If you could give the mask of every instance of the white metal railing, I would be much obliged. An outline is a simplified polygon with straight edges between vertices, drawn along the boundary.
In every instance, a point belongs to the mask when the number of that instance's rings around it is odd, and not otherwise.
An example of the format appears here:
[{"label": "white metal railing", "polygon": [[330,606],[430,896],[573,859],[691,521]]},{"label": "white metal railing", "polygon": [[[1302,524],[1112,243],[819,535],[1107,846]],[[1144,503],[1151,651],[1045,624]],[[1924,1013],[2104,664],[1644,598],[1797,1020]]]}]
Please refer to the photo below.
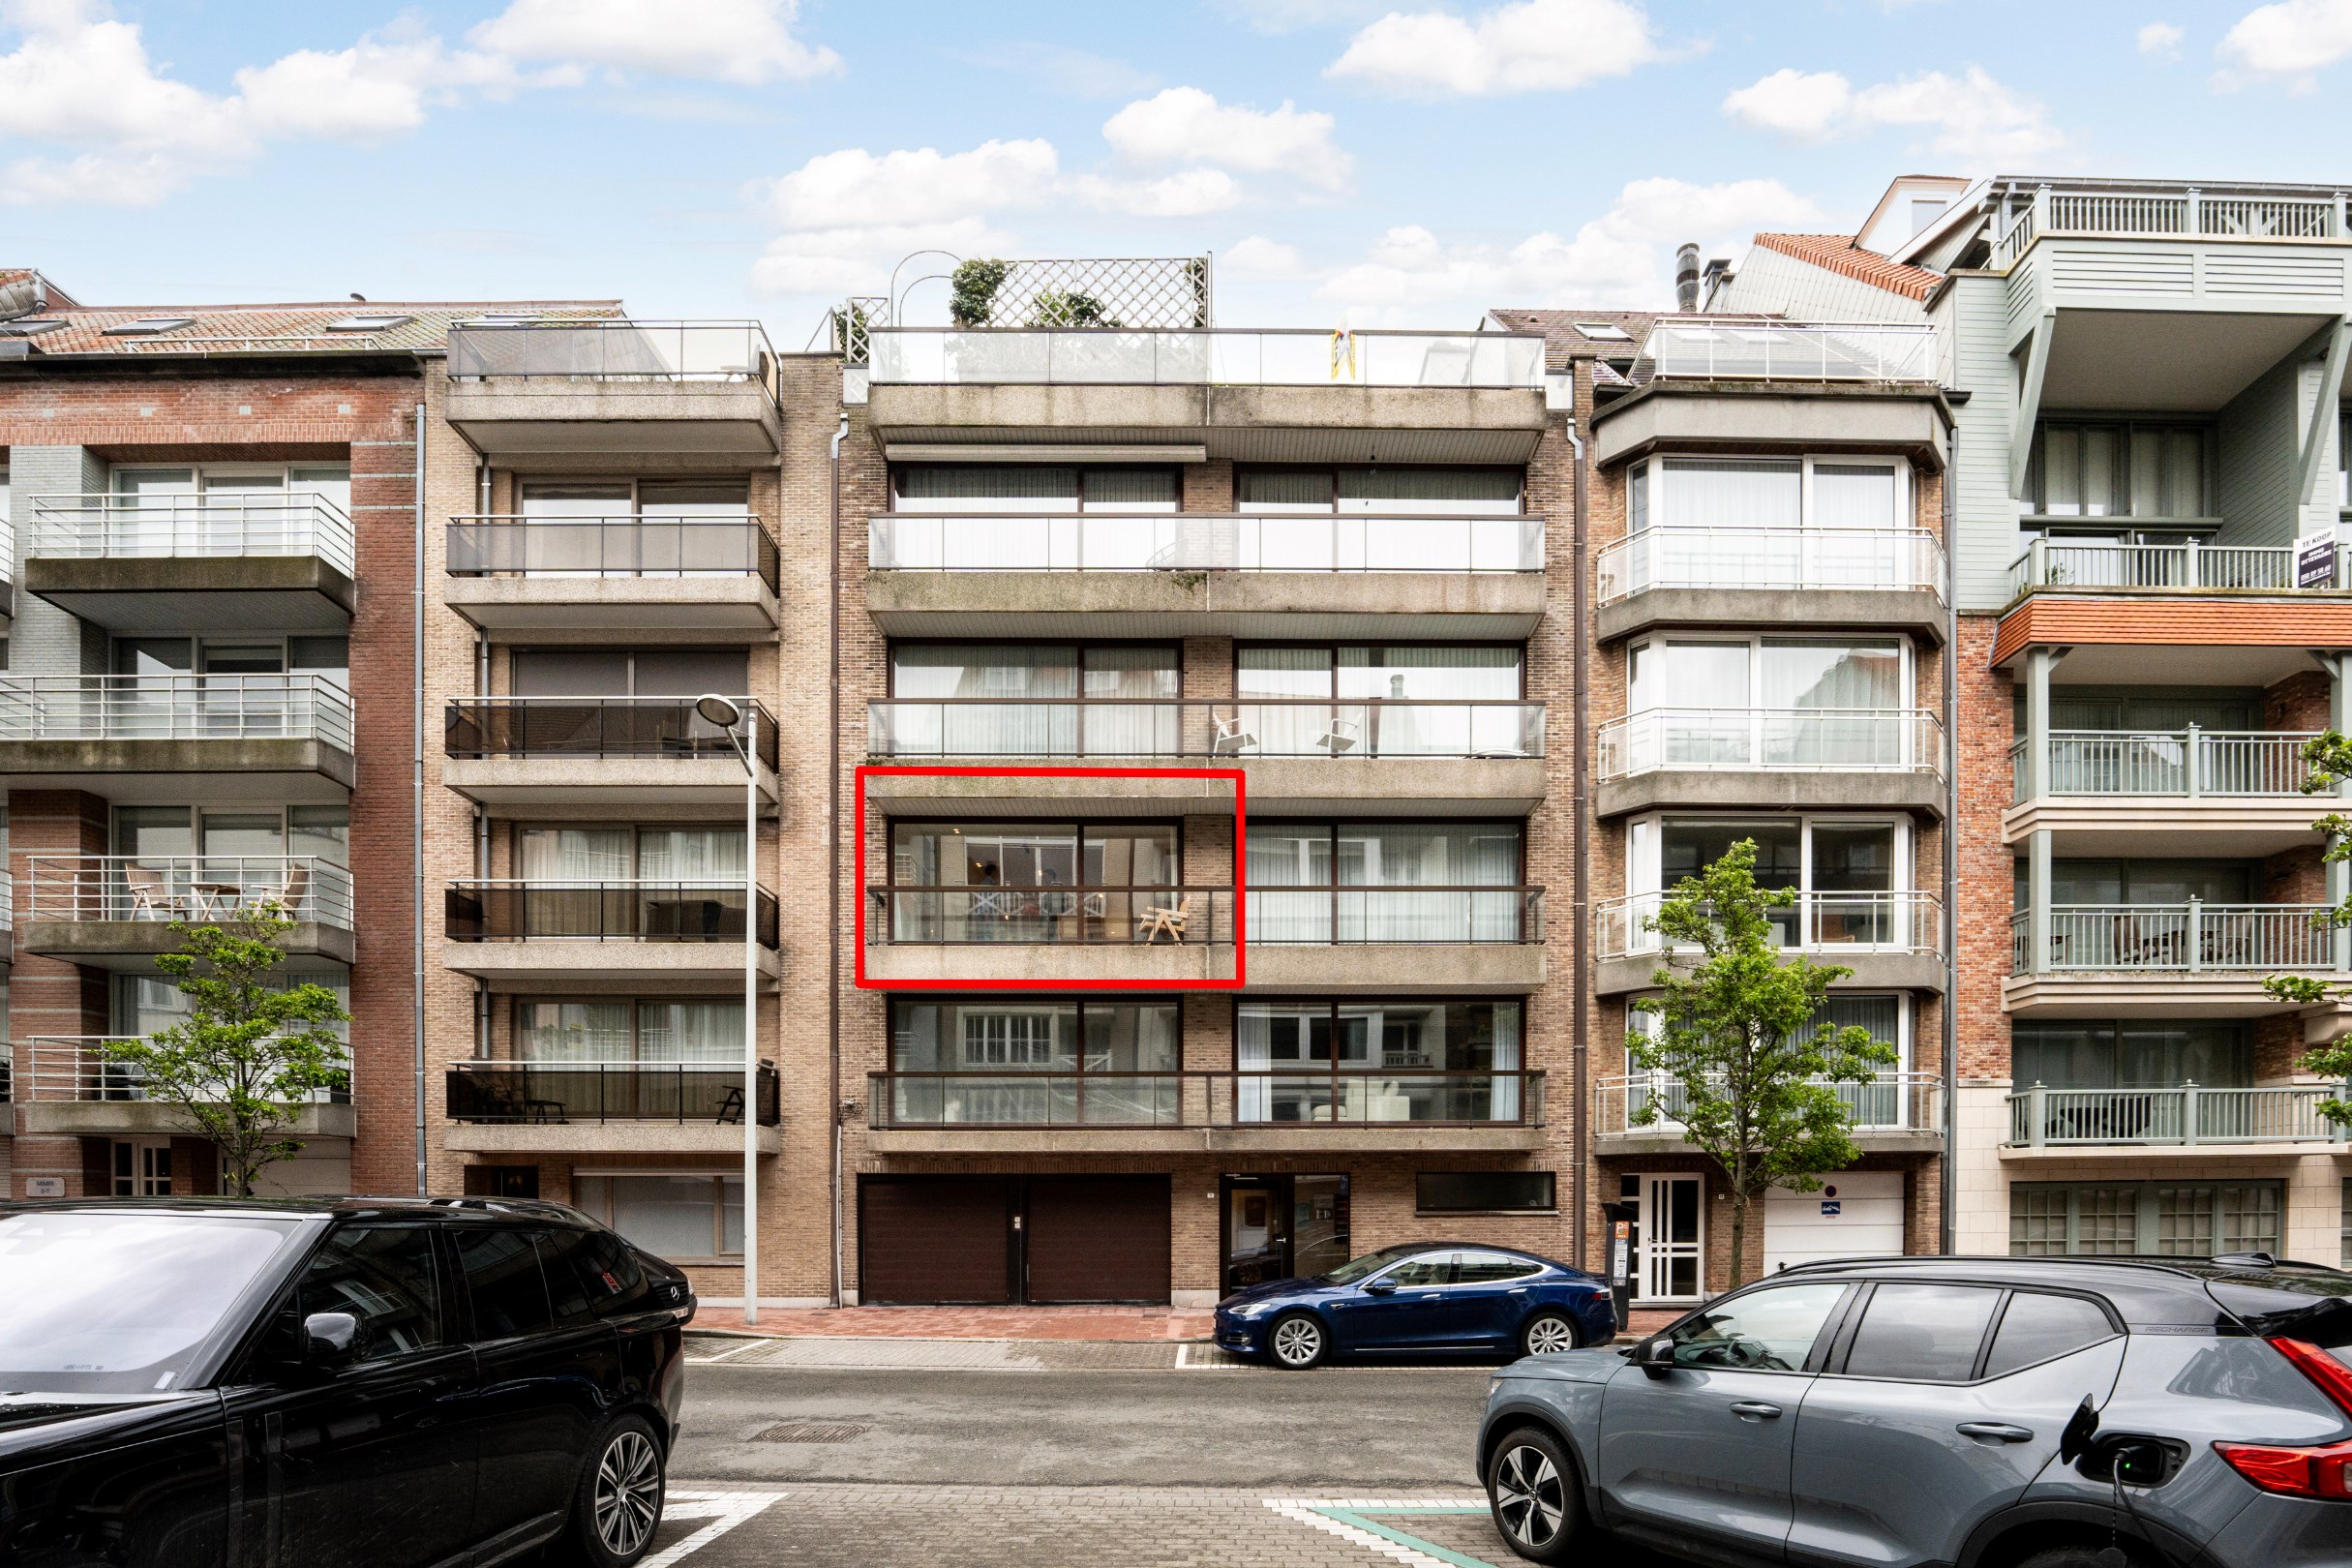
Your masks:
[{"label": "white metal railing", "polygon": [[[17,1101],[143,1101],[149,1099],[146,1077],[135,1065],[109,1058],[103,1047],[139,1038],[135,1036],[68,1036],[64,1037],[33,1037],[13,1042],[13,1098]],[[349,1103],[348,1088],[312,1090],[300,1096],[294,1103]],[[347,1054],[340,1066],[348,1070]]]},{"label": "white metal railing", "polygon": [[1542,335],[1495,332],[1433,333],[1361,331],[1181,329],[875,328],[871,330],[871,384],[1023,384],[1328,385],[1541,389],[1546,347]]},{"label": "white metal railing", "polygon": [[1932,533],[1917,529],[1789,528],[1677,525],[1643,528],[1604,547],[1596,557],[1596,601],[1604,605],[1653,588],[1800,590],[1828,589],[1921,589],[1942,593],[1945,568],[1940,543]]},{"label": "white metal railing", "polygon": [[2048,781],[2037,793],[2034,788],[2032,739],[2020,739],[2010,746],[2015,802],[2041,796],[2255,797],[2299,796],[2312,772],[2304,749],[2316,736],[2310,733],[2213,732],[2191,725],[2178,732],[2141,733],[2076,731],[2053,732],[2048,736]]},{"label": "white metal railing", "polygon": [[[1934,1073],[1887,1070],[1860,1082],[1820,1078],[1811,1081],[1830,1086],[1843,1107],[1851,1130],[1940,1131],[1942,1080]],[[1595,1136],[1680,1132],[1689,1092],[1674,1074],[1660,1072],[1607,1076],[1596,1081]],[[1649,1106],[1656,1106],[1656,1118],[1645,1123],[1635,1120]]]},{"label": "white metal railing", "polygon": [[349,751],[354,743],[351,699],[341,681],[319,675],[181,675],[0,678],[0,741],[106,740],[316,739]]},{"label": "white metal railing", "polygon": [[2348,232],[2343,196],[2213,195],[2192,187],[2170,191],[2069,191],[2041,186],[2005,220],[1995,220],[1994,268],[2010,266],[2038,235],[2048,233],[2293,239],[2341,238]]},{"label": "white metal railing", "polygon": [[887,514],[869,518],[869,566],[876,570],[1072,572],[1208,571],[1265,572],[1539,572],[1545,568],[1544,519],[1536,516],[1158,514]]},{"label": "white metal railing", "polygon": [[13,873],[0,870],[0,931],[14,930],[15,896]]},{"label": "white metal railing", "polygon": [[452,379],[532,377],[608,381],[768,381],[775,359],[763,326],[755,321],[656,321],[615,319],[455,323],[448,333],[448,373]]},{"label": "white metal railing", "polygon": [[870,756],[899,758],[1196,757],[1234,760],[1282,757],[1349,760],[1406,757],[1501,760],[1541,757],[1546,745],[1546,706],[1520,702],[1232,700],[1221,703],[1121,699],[875,699],[868,704]]},{"label": "white metal railing", "polygon": [[2012,916],[2012,961],[2016,971],[2122,971],[2189,973],[2207,971],[2333,970],[2338,967],[2334,929],[2322,919],[2332,906],[2313,904],[2271,905],[2226,905],[2191,899],[2185,903],[2135,905],[2053,904],[2048,911],[2048,950],[2043,965],[2032,965],[2034,911],[2020,911]]},{"label": "white metal railing", "polygon": [[2007,1096],[2010,1147],[2119,1144],[2339,1143],[2347,1131],[2319,1114],[2320,1102],[2346,1095],[2347,1085],[2206,1088],[2193,1082],[2167,1088],[2055,1089],[2038,1084]]},{"label": "white metal railing", "polygon": [[1598,775],[1607,780],[1664,769],[1824,770],[1943,771],[1943,732],[1939,716],[1931,710],[1911,709],[1648,709],[1604,723],[1597,735]]},{"label": "white metal railing", "polygon": [[227,920],[271,902],[288,919],[350,930],[353,918],[352,881],[346,866],[316,857],[209,855],[185,857],[87,855],[29,858],[25,918],[34,921],[207,921]]},{"label": "white metal railing", "polygon": [[[1874,891],[1802,892],[1794,903],[1767,914],[1781,950],[1940,952],[1944,944],[1940,897],[1928,890]],[[1625,895],[1598,901],[1593,909],[1593,948],[1596,958],[1611,958],[1664,951],[1667,943],[1651,925],[1668,894],[1659,891]]]},{"label": "white metal railing", "polygon": [[1757,321],[1687,323],[1665,319],[1655,324],[1643,346],[1633,373],[1637,382],[1648,377],[1687,377],[1724,379],[1935,381],[1940,377],[1934,327],[1927,325],[1861,323],[1844,324]]},{"label": "white metal railing", "polygon": [[2277,592],[2337,588],[2352,579],[2345,569],[2344,547],[2339,545],[2322,580],[2303,582],[2298,567],[2299,551],[2292,547],[2216,546],[2190,539],[2178,544],[2131,544],[2078,542],[2036,537],[2009,567],[2008,594],[2012,598],[2039,589],[2226,589]]},{"label": "white metal railing", "polygon": [[343,509],[327,497],[296,494],[156,496],[100,493],[32,497],[28,557],[91,558],[227,558],[317,556],[348,575],[355,571],[352,524]]}]

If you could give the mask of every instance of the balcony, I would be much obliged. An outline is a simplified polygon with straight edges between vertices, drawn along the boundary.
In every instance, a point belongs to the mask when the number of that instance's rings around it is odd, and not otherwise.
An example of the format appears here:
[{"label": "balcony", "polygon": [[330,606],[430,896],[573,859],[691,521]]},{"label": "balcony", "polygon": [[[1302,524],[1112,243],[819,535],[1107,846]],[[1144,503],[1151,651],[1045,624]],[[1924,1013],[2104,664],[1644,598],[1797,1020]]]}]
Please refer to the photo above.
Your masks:
[{"label": "balcony", "polygon": [[2009,318],[2028,327],[2042,309],[2203,309],[2234,315],[2342,311],[2345,281],[2340,258],[2348,235],[2343,194],[2313,187],[2221,185],[2199,187],[2157,181],[2106,181],[2070,187],[2014,183],[2002,192],[1993,226],[1992,269],[2008,273]]},{"label": "balcony", "polygon": [[[1845,1111],[1850,1135],[1865,1153],[1937,1153],[1943,1148],[1942,1081],[1935,1073],[1885,1070],[1866,1082],[1814,1079],[1833,1090]],[[1688,1102],[1684,1085],[1670,1076],[1638,1073],[1601,1078],[1597,1083],[1594,1130],[1597,1153],[1612,1155],[1686,1156],[1691,1153],[1679,1119]],[[1635,1119],[1653,1105],[1657,1116],[1646,1123]]]},{"label": "balcony", "polygon": [[[697,715],[692,698],[560,697],[464,699],[445,707],[443,782],[457,793],[500,809],[551,805],[627,807],[634,816],[674,807],[740,806],[745,781],[743,766],[727,734]],[[777,800],[778,738],[774,718],[757,703],[746,704],[754,721],[753,750],[759,794],[769,807]]]},{"label": "balcony", "polygon": [[1169,984],[1232,980],[1235,959],[1232,890],[1228,887],[1005,888],[876,886],[866,889],[864,983],[871,984],[1012,981],[1039,985],[1106,986],[1139,982]]},{"label": "balcony", "polygon": [[179,950],[185,938],[172,925],[223,923],[266,903],[296,923],[278,942],[287,954],[347,965],[353,957],[354,905],[351,876],[345,866],[314,857],[196,857],[34,856],[27,860],[26,900],[20,945],[24,950],[103,969],[155,974],[155,956]]},{"label": "balcony", "polygon": [[1713,380],[1932,382],[1940,378],[1935,331],[1933,326],[1861,323],[1842,324],[1764,321],[1682,323],[1664,318],[1653,326],[1634,364],[1633,380],[1671,377]]},{"label": "balcony", "polygon": [[112,797],[125,791],[125,775],[144,775],[141,799],[173,798],[174,792],[217,793],[223,781],[205,775],[233,773],[259,798],[277,792],[292,801],[343,799],[352,781],[353,713],[348,692],[340,680],[317,675],[202,675],[0,678],[0,773],[42,775],[43,784]]},{"label": "balcony", "polygon": [[[1840,986],[1942,990],[1945,982],[1943,912],[1940,899],[1932,891],[1803,891],[1793,905],[1768,912],[1782,951],[1851,968],[1854,973]],[[1665,939],[1651,926],[1667,894],[1647,892],[1601,900],[1594,905],[1592,942],[1596,963],[1595,985],[1599,994],[1625,994],[1653,988],[1653,973],[1668,960]]]},{"label": "balcony", "polygon": [[1596,558],[1597,636],[1607,642],[1661,624],[1898,627],[1932,645],[1943,640],[1945,558],[1938,538],[1924,530],[1672,526],[1646,528],[1601,548]]},{"label": "balcony", "polygon": [[[443,1131],[444,1148],[479,1153],[734,1153],[743,1148],[743,1067],[739,1063],[469,1060],[448,1063],[444,1077],[445,1112],[453,1126]],[[776,1067],[764,1060],[757,1069],[757,1137],[764,1154],[780,1150],[780,1086]]]},{"label": "balcony", "polygon": [[2214,1088],[2190,1083],[2172,1088],[2052,1089],[2038,1084],[2006,1097],[2010,1122],[2003,1159],[2029,1158],[2046,1151],[2070,1155],[2106,1150],[2129,1154],[2176,1148],[2221,1148],[2240,1155],[2344,1143],[2347,1131],[2319,1115],[2320,1102],[2344,1097],[2345,1088],[2337,1085]]},{"label": "balcony", "polygon": [[1261,993],[1340,994],[1388,993],[1521,994],[1540,986],[1546,976],[1544,888],[1483,885],[1254,889],[1248,891],[1249,990]]},{"label": "balcony", "polygon": [[299,633],[347,631],[354,606],[355,555],[352,523],[340,506],[323,496],[289,494],[166,497],[99,494],[32,497],[23,570],[25,589],[75,615],[122,635],[262,626]]},{"label": "balcony", "polygon": [[[886,763],[1070,763],[1243,769],[1253,805],[1295,813],[1372,808],[1409,815],[1531,811],[1545,797],[1545,705],[1521,702],[1248,700],[1214,702],[1075,699],[891,699],[868,703],[869,756]],[[1146,815],[1232,809],[1221,780],[1102,778],[1017,780],[1024,812],[1056,800],[1085,800],[1091,810]],[[1007,810],[1008,780],[886,774],[868,779],[868,799],[892,810],[975,815]]]},{"label": "balcony", "polygon": [[1074,636],[1099,634],[1112,617],[1125,633],[1171,636],[1524,638],[1545,612],[1544,519],[1536,517],[1062,513],[976,515],[889,514],[869,518],[867,607],[881,630],[894,636]]},{"label": "balcony", "polygon": [[[558,982],[596,989],[739,986],[744,969],[745,890],[741,882],[720,885],[679,882],[470,880],[450,883],[445,892],[443,967],[490,980],[498,989],[527,989]],[[771,980],[778,972],[778,905],[773,893],[761,889],[756,903],[752,960],[761,976]]]},{"label": "balcony", "polygon": [[2332,974],[2345,971],[2344,945],[2325,919],[2330,905],[2219,905],[2193,899],[2182,904],[2114,905],[2053,905],[2045,914],[2031,910],[2012,915],[2012,972],[2004,981],[2004,1007],[2013,1012],[2053,1016],[2113,1014],[2121,1015],[2238,1016],[2293,1010],[2292,1006],[2272,1000],[2263,989],[2263,978],[2274,973]]},{"label": "balcony", "polygon": [[1049,1071],[949,1072],[876,1071],[868,1074],[867,1118],[872,1147],[893,1153],[1213,1151],[1278,1153],[1286,1151],[1462,1152],[1542,1148],[1546,1076],[1541,1070],[1456,1070],[1401,1067],[1358,1070],[1054,1073]]},{"label": "balcony", "polygon": [[1514,464],[1526,462],[1545,431],[1544,341],[1535,334],[1177,329],[879,328],[872,330],[867,423],[893,461],[951,458],[956,449],[1055,443],[1116,447],[1131,461],[1265,461]]},{"label": "balcony", "polygon": [[[186,1134],[184,1115],[172,1102],[150,1100],[144,1078],[132,1065],[108,1060],[102,1049],[111,1037],[38,1037],[15,1042],[14,1095],[27,1134],[130,1136]],[[286,1134],[299,1139],[350,1139],[356,1132],[355,1109],[347,1091],[318,1091],[302,1100]]]},{"label": "balcony", "polygon": [[2352,587],[2341,544],[2328,557],[2301,562],[2294,547],[2223,546],[2188,539],[2177,544],[2079,543],[2036,537],[2009,566],[2008,594],[2011,604],[2029,594],[2221,595],[2339,594]]},{"label": "balcony", "polygon": [[1649,709],[1601,724],[1597,736],[1598,812],[1608,817],[1665,805],[1736,808],[1881,807],[1941,815],[1944,802],[1944,737],[1940,718],[1933,710],[1910,709]]},{"label": "balcony", "polygon": [[778,626],[779,552],[760,519],[574,518],[483,515],[453,518],[447,527],[445,604],[483,630],[504,633],[622,629],[664,632],[724,628],[769,634]]},{"label": "balcony", "polygon": [[448,331],[447,419],[477,451],[505,465],[596,462],[617,453],[676,467],[770,461],[782,449],[775,356],[759,322],[578,320],[459,322]]},{"label": "balcony", "polygon": [[2147,834],[2193,835],[2197,852],[2270,855],[2317,839],[2311,825],[2328,803],[2302,793],[2311,771],[2304,754],[2313,733],[2220,732],[2190,726],[2179,731],[2151,733],[2054,731],[2047,738],[2046,788],[2035,791],[2032,739],[2021,739],[2010,746],[2014,804],[2005,817],[2005,840],[2016,844],[2039,829],[2053,831],[2062,854],[2147,854]]}]

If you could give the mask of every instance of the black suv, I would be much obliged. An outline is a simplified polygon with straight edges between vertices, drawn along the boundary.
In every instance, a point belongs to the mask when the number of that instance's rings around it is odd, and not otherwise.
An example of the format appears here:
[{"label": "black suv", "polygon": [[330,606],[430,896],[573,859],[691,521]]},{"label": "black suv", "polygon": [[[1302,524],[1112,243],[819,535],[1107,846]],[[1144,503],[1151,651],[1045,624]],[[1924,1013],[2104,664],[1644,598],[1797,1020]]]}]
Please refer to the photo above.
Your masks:
[{"label": "black suv", "polygon": [[569,1208],[536,1202],[349,1198],[308,1201],[101,1200],[0,1205],[0,1563],[25,1568],[106,1563],[123,1568],[397,1568],[457,1561],[488,1565],[554,1542],[566,1560],[621,1568],[646,1554],[662,1513],[665,1466],[682,1398],[681,1332],[696,1305],[684,1276]]}]

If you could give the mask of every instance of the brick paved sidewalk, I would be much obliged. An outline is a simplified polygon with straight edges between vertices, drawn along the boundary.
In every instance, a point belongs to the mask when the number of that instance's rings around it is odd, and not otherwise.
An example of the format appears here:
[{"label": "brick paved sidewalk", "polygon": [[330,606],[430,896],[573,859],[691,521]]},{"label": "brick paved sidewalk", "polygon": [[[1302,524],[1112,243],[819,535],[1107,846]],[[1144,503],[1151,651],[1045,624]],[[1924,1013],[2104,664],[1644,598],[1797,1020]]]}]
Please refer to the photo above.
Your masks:
[{"label": "brick paved sidewalk", "polygon": [[[749,1332],[781,1337],[1156,1342],[1206,1340],[1212,1333],[1212,1314],[1207,1312],[1147,1307],[993,1308],[858,1307],[833,1310],[763,1308]],[[739,1309],[703,1306],[692,1323],[695,1329],[746,1332]]]}]

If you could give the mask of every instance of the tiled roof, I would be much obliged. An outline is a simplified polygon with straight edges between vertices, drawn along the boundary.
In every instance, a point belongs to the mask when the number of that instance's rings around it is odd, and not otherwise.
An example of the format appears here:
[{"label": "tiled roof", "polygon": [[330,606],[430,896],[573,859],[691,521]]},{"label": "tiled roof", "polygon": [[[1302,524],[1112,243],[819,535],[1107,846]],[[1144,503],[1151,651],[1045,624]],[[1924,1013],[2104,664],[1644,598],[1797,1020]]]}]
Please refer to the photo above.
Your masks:
[{"label": "tiled roof", "polygon": [[1852,235],[1777,233],[1758,232],[1754,237],[1754,246],[1786,255],[1840,275],[1911,299],[1924,299],[1942,280],[1943,275],[1933,270],[1892,262],[1879,254],[1857,248]]},{"label": "tiled roof", "polygon": [[[1572,310],[1499,308],[1487,313],[1494,321],[1512,331],[1541,332],[1547,340],[1547,361],[1553,369],[1564,368],[1570,358],[1609,357],[1629,358],[1648,333],[1649,327],[1661,313],[1606,309]],[[1576,329],[1579,322],[1607,324],[1622,330],[1631,342],[1589,337]]]},{"label": "tiled roof", "polygon": [[[53,309],[0,328],[0,333],[25,343],[30,355],[44,358],[101,355],[255,354],[415,351],[444,347],[450,325],[487,314],[525,315],[537,318],[577,319],[615,317],[624,314],[618,301],[511,301],[417,304],[380,301],[251,306],[159,306]],[[106,328],[165,317],[194,317],[189,324],[150,335],[108,336]],[[356,317],[407,317],[407,322],[375,331],[331,331],[331,323]],[[25,337],[21,329],[32,319],[59,319],[66,325]]]}]

